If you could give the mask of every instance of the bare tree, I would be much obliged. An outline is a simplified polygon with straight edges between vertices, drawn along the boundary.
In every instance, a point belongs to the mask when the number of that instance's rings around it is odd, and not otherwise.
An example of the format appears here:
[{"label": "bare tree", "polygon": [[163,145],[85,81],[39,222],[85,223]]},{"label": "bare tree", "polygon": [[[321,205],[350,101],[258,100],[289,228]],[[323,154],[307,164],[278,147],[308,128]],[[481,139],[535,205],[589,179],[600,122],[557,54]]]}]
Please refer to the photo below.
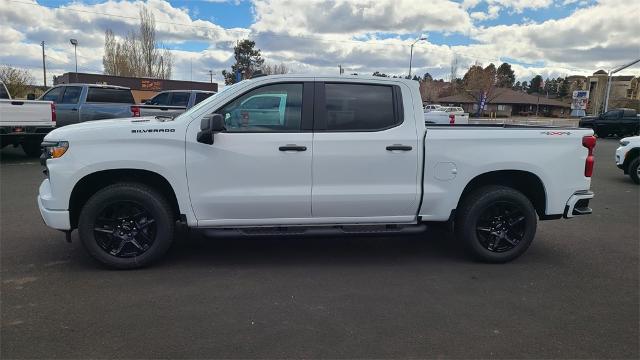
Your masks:
[{"label": "bare tree", "polygon": [[155,18],[145,5],[139,12],[140,24],[139,30],[128,33],[124,39],[118,40],[111,29],[107,29],[105,33],[105,43],[103,61],[104,73],[110,75],[138,77],[147,77],[169,79],[172,73],[173,59],[171,52],[156,40],[156,31]]},{"label": "bare tree", "polygon": [[457,77],[458,63],[458,57],[454,52],[450,67],[450,77],[449,81],[452,83],[454,83]]},{"label": "bare tree", "polygon": [[263,73],[268,75],[281,74],[286,74],[290,72],[290,70],[287,65],[283,63],[277,64],[271,64],[267,63],[263,65],[261,69]]},{"label": "bare tree", "polygon": [[5,65],[1,65],[0,68],[0,80],[4,83],[12,97],[19,98],[25,97],[30,87],[34,82],[34,78],[28,70],[20,69]]}]

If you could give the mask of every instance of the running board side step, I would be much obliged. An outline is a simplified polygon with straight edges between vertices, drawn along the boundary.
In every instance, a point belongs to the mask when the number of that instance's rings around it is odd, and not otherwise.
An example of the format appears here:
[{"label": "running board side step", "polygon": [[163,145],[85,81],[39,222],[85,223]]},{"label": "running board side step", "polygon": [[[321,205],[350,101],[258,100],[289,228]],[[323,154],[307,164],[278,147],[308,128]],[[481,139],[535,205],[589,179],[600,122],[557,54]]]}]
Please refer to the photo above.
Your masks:
[{"label": "running board side step", "polygon": [[402,235],[417,234],[425,232],[427,228],[427,224],[419,224],[417,225],[350,225],[328,226],[315,226],[267,227],[218,228],[203,228],[198,230],[204,237],[235,237],[258,236],[301,236],[305,237],[320,236],[339,236],[343,235],[366,236],[396,235]]}]

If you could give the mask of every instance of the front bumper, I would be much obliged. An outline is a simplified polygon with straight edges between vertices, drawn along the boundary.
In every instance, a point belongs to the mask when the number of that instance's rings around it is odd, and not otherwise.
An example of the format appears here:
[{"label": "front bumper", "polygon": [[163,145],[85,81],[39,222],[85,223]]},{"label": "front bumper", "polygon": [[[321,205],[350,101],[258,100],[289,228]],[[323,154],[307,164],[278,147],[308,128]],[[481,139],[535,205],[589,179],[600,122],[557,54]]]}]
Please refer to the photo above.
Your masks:
[{"label": "front bumper", "polygon": [[615,155],[615,159],[616,165],[619,169],[624,170],[626,175],[626,170],[624,166],[625,161],[626,157],[630,150],[630,146],[621,146],[616,149]]},{"label": "front bumper", "polygon": [[49,180],[47,179],[42,182],[39,190],[39,194],[37,198],[38,206],[41,216],[46,225],[49,227],[60,230],[71,230],[69,211],[67,210],[60,210],[48,209],[46,205],[50,198],[51,200],[51,194]]},{"label": "front bumper", "polygon": [[574,193],[569,199],[566,204],[564,214],[564,218],[571,218],[578,215],[587,215],[592,213],[592,210],[589,206],[589,201],[594,197],[594,193],[588,190],[585,190]]}]

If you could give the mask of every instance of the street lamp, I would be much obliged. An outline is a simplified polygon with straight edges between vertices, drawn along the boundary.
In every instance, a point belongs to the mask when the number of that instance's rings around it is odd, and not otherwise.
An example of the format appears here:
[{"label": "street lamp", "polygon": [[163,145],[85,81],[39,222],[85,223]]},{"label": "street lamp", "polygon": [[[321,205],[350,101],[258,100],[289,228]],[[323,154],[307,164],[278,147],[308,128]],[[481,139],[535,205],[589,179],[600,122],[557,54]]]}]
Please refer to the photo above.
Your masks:
[{"label": "street lamp", "polygon": [[410,59],[409,74],[409,78],[411,78],[412,64],[412,60],[413,48],[416,43],[423,40],[427,40],[427,38],[425,37],[420,37],[411,44]]},{"label": "street lamp", "polygon": [[606,95],[605,99],[605,103],[604,112],[608,111],[608,106],[610,94],[611,82],[611,75],[618,72],[639,62],[640,62],[640,58],[631,62],[616,69],[609,71],[608,76]]},{"label": "street lamp", "polygon": [[73,39],[70,39],[70,43],[74,46],[75,64],[75,82],[79,81],[78,80],[78,76],[77,59],[77,49],[78,41],[79,40],[71,38]]}]

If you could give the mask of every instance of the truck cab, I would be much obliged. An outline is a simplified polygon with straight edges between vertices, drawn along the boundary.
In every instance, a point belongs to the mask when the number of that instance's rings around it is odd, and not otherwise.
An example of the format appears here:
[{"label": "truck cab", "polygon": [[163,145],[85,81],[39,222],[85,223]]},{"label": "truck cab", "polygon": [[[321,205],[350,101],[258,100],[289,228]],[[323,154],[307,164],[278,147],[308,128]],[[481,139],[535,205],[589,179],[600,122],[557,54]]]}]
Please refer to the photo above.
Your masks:
[{"label": "truck cab", "polygon": [[129,88],[109,85],[77,84],[65,84],[55,86],[43,94],[40,99],[52,102],[56,104],[57,116],[57,126],[60,127],[86,121],[140,116],[140,112],[139,107],[135,105],[135,101]]}]

